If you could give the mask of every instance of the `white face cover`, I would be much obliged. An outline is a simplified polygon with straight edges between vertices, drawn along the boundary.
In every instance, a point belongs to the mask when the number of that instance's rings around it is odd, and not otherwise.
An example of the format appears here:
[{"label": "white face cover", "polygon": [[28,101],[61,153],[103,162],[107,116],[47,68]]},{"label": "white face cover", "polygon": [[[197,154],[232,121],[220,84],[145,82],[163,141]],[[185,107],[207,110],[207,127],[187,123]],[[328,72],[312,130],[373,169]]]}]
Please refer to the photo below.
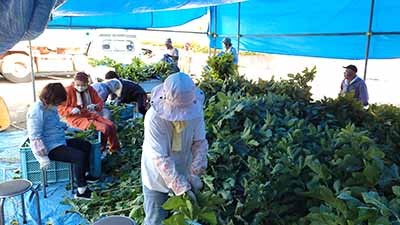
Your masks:
[{"label": "white face cover", "polygon": [[88,86],[79,86],[75,85],[75,89],[79,92],[83,92],[87,90]]}]

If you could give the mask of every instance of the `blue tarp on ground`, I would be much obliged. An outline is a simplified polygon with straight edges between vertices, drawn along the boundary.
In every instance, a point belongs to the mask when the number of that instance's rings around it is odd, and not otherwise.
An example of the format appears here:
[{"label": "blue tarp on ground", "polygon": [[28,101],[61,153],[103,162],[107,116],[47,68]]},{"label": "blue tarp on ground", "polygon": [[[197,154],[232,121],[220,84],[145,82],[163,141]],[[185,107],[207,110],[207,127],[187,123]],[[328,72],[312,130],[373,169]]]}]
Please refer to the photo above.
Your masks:
[{"label": "blue tarp on ground", "polygon": [[[237,47],[238,23],[240,17],[240,49],[250,51],[281,54],[352,59],[361,59],[365,57],[367,42],[367,33],[369,28],[371,0],[326,0],[322,1],[318,0],[251,0],[238,4],[224,5],[212,8],[210,26],[212,32],[218,35],[217,40],[210,36],[210,46],[221,48],[221,41],[224,36],[232,37],[234,47]],[[373,13],[370,58],[393,58],[400,57],[400,1],[396,0],[375,1]]]},{"label": "blue tarp on ground", "polygon": [[[43,224],[64,225],[75,225],[80,224],[84,225],[88,223],[77,214],[70,213],[66,214],[65,212],[70,209],[70,206],[61,204],[59,203],[66,197],[72,197],[71,192],[65,189],[67,183],[58,183],[56,184],[49,184],[47,190],[48,198],[44,199],[42,191],[39,191],[42,222]],[[8,131],[6,132],[0,132],[0,182],[11,179],[16,175],[14,171],[21,168],[20,161],[19,148],[26,138],[26,131]],[[11,221],[15,220],[19,221],[19,224],[22,224],[22,208],[21,201],[19,197],[6,199],[5,204],[5,224],[10,224]],[[34,197],[30,191],[25,196],[27,212],[28,225],[37,225],[36,220],[36,205]]]}]

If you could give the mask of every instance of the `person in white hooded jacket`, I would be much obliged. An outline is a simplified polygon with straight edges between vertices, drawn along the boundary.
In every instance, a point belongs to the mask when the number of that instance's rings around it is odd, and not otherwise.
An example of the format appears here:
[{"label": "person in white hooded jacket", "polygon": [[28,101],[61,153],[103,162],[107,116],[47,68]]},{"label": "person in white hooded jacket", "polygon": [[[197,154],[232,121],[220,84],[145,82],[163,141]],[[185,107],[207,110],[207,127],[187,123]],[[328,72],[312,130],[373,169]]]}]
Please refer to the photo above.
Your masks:
[{"label": "person in white hooded jacket", "polygon": [[177,73],[171,75],[161,84],[153,89],[151,100],[151,106],[146,115],[144,121],[144,139],[141,166],[141,171],[144,195],[145,225],[161,225],[163,220],[167,217],[167,212],[162,208],[162,204],[167,200],[169,191],[179,196],[180,195],[187,194],[191,199],[195,200],[195,193],[202,188],[202,182],[200,177],[207,167],[207,159],[208,143],[206,139],[204,116],[203,112],[204,94],[199,88],[197,88],[191,78],[186,73]]}]

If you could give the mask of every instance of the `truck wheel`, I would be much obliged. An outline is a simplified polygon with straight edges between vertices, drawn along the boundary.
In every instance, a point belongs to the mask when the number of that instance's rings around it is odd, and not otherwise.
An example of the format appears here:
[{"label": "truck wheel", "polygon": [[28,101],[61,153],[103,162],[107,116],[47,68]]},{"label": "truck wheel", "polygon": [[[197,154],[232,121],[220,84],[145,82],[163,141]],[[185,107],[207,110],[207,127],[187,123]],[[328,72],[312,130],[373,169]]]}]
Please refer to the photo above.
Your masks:
[{"label": "truck wheel", "polygon": [[[3,59],[3,63],[1,64],[0,71],[5,78],[10,81],[16,83],[24,82],[28,82],[32,80],[31,77],[31,71],[30,60],[29,56],[22,54],[17,53],[17,54],[8,55]],[[36,67],[34,64],[34,68]]]}]

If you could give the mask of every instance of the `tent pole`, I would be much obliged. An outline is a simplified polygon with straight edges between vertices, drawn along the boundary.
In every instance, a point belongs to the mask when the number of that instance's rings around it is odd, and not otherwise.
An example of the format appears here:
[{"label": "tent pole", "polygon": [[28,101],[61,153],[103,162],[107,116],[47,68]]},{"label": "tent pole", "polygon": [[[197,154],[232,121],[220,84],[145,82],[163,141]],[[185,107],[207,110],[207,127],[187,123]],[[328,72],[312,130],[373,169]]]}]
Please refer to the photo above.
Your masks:
[{"label": "tent pole", "polygon": [[367,70],[369,55],[370,45],[372,33],[372,25],[373,21],[374,7],[375,0],[371,0],[371,5],[369,21],[369,26],[368,31],[366,35],[367,35],[367,40],[366,51],[365,58],[364,75],[364,80],[366,80]]},{"label": "tent pole", "polygon": [[240,30],[241,24],[239,23],[241,23],[240,19],[241,15],[241,2],[238,2],[238,18],[237,31],[238,29],[237,33],[237,37],[238,41],[237,46],[237,51],[238,59],[239,59],[240,43],[240,36],[241,38]]},{"label": "tent pole", "polygon": [[216,49],[217,35],[217,6],[214,6],[214,15],[215,13],[214,18],[215,18],[214,23],[214,32],[213,36],[214,40],[214,49],[213,56],[217,55],[216,54],[216,51],[217,47]]},{"label": "tent pole", "polygon": [[33,58],[31,42],[29,39],[29,47],[30,53],[31,69],[31,76],[32,82],[33,94],[33,98],[34,102],[36,102],[36,98],[35,83],[35,74],[34,69]]}]

